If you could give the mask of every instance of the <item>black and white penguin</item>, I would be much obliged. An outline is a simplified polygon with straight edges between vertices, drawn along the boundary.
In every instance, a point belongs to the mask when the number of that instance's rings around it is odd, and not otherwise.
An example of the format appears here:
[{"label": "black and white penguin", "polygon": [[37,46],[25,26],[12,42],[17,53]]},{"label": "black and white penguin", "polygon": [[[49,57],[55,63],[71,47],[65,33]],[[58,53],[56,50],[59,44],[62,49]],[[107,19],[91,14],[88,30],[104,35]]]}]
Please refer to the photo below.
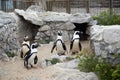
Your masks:
[{"label": "black and white penguin", "polygon": [[62,32],[60,31],[58,31],[57,37],[56,41],[55,41],[53,46],[51,50],[51,52],[52,54],[55,47],[56,47],[57,54],[60,56],[61,55],[65,55],[65,53],[67,50],[64,42],[62,38]]},{"label": "black and white penguin", "polygon": [[80,31],[75,31],[72,37],[72,39],[70,45],[70,52],[72,52],[72,54],[79,53],[77,52],[81,51],[82,47],[80,41]]},{"label": "black and white penguin", "polygon": [[25,53],[24,61],[24,65],[27,69],[31,67],[35,67],[36,63],[37,65],[38,60],[37,53],[38,53],[37,49],[39,45],[39,44],[35,42],[31,44],[30,53],[29,51],[26,55]]},{"label": "black and white penguin", "polygon": [[22,44],[20,56],[22,58],[24,58],[25,54],[30,51],[30,42],[28,36],[25,36]]}]

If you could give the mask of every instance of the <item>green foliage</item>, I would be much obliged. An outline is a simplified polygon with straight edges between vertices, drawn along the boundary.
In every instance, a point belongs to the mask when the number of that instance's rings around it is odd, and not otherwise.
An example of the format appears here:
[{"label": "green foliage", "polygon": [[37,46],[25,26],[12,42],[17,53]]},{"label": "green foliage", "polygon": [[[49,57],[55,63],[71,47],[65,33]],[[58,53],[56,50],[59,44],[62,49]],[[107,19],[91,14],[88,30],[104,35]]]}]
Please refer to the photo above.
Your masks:
[{"label": "green foliage", "polygon": [[60,59],[56,58],[51,59],[53,60],[48,60],[52,63],[50,64],[55,64],[60,62]]},{"label": "green foliage", "polygon": [[42,40],[39,40],[40,45],[41,44],[45,44],[50,42],[52,40],[50,39],[46,39]]},{"label": "green foliage", "polygon": [[112,76],[112,80],[120,80],[120,64],[116,65],[114,70],[113,71]]},{"label": "green foliage", "polygon": [[97,16],[93,16],[93,19],[98,21],[98,24],[101,25],[120,25],[120,15],[112,14],[110,14],[110,11],[104,11],[100,13],[101,14]]},{"label": "green foliage", "polygon": [[60,59],[56,58],[53,58],[51,61],[52,64],[55,64],[60,62]]},{"label": "green foliage", "polygon": [[12,57],[16,56],[15,53],[11,52],[6,52],[6,53],[8,57]]},{"label": "green foliage", "polygon": [[[100,80],[120,80],[120,64],[119,64],[115,66],[111,66],[113,65],[107,62],[105,61],[107,60],[101,57],[97,57],[93,55],[89,56],[88,56],[82,53],[87,51],[84,50],[79,54],[80,56],[78,58],[80,59],[80,63],[79,63],[78,67],[80,71],[89,72],[95,72],[99,79]],[[83,58],[80,58],[81,55],[82,57],[83,55]]]},{"label": "green foliage", "polygon": [[75,59],[72,57],[66,57],[66,60],[69,61]]}]

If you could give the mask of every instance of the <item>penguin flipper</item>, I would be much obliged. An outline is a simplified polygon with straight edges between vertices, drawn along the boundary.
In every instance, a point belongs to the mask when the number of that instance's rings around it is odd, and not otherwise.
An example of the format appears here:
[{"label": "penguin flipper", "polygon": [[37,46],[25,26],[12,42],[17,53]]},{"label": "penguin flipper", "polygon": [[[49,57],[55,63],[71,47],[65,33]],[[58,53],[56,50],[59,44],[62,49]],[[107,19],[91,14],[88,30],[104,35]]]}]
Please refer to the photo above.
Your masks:
[{"label": "penguin flipper", "polygon": [[70,50],[72,50],[74,40],[72,40],[70,44]]},{"label": "penguin flipper", "polygon": [[38,60],[38,57],[36,55],[34,59],[34,64],[37,64]]},{"label": "penguin flipper", "polygon": [[51,50],[51,53],[53,53],[53,51],[56,46],[56,42],[54,42],[54,44]]},{"label": "penguin flipper", "polygon": [[66,50],[67,50],[65,43],[63,43],[63,49]]}]

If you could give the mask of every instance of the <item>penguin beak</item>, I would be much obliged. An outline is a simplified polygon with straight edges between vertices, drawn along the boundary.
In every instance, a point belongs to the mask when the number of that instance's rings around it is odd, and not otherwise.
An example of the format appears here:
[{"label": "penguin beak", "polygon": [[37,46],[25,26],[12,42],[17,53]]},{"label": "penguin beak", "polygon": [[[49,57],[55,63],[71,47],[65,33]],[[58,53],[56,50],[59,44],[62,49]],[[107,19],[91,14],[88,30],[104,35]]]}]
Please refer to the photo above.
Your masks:
[{"label": "penguin beak", "polygon": [[38,47],[41,45],[37,44]]}]

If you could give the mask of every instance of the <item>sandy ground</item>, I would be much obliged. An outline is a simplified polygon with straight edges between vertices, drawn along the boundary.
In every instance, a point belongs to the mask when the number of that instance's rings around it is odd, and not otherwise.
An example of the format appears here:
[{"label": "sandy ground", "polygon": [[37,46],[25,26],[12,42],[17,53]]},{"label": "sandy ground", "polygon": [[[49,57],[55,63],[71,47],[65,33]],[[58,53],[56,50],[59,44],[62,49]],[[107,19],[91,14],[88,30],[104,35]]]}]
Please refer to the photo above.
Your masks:
[{"label": "sandy ground", "polygon": [[[27,78],[32,77],[37,77],[41,79],[42,80],[53,80],[51,79],[50,78],[52,74],[50,71],[49,67],[42,69],[44,68],[41,68],[38,64],[37,68],[33,68],[28,70],[24,67],[23,62],[23,61],[18,55],[15,60],[10,60],[12,61],[6,62],[0,61],[0,67],[5,70],[6,74],[5,72],[5,76],[1,76],[3,77],[3,80],[27,80],[25,79],[30,80]],[[52,47],[52,45],[50,44],[46,44],[44,45],[43,45],[40,47],[38,49],[39,52],[38,53],[39,62],[40,62],[42,58],[47,58],[51,56],[52,54],[50,52],[50,51]],[[90,50],[89,41],[82,41],[81,43],[83,48],[88,48],[86,49]],[[69,44],[67,44],[67,49],[69,49]],[[55,54],[55,50],[54,52],[53,54]]]}]

